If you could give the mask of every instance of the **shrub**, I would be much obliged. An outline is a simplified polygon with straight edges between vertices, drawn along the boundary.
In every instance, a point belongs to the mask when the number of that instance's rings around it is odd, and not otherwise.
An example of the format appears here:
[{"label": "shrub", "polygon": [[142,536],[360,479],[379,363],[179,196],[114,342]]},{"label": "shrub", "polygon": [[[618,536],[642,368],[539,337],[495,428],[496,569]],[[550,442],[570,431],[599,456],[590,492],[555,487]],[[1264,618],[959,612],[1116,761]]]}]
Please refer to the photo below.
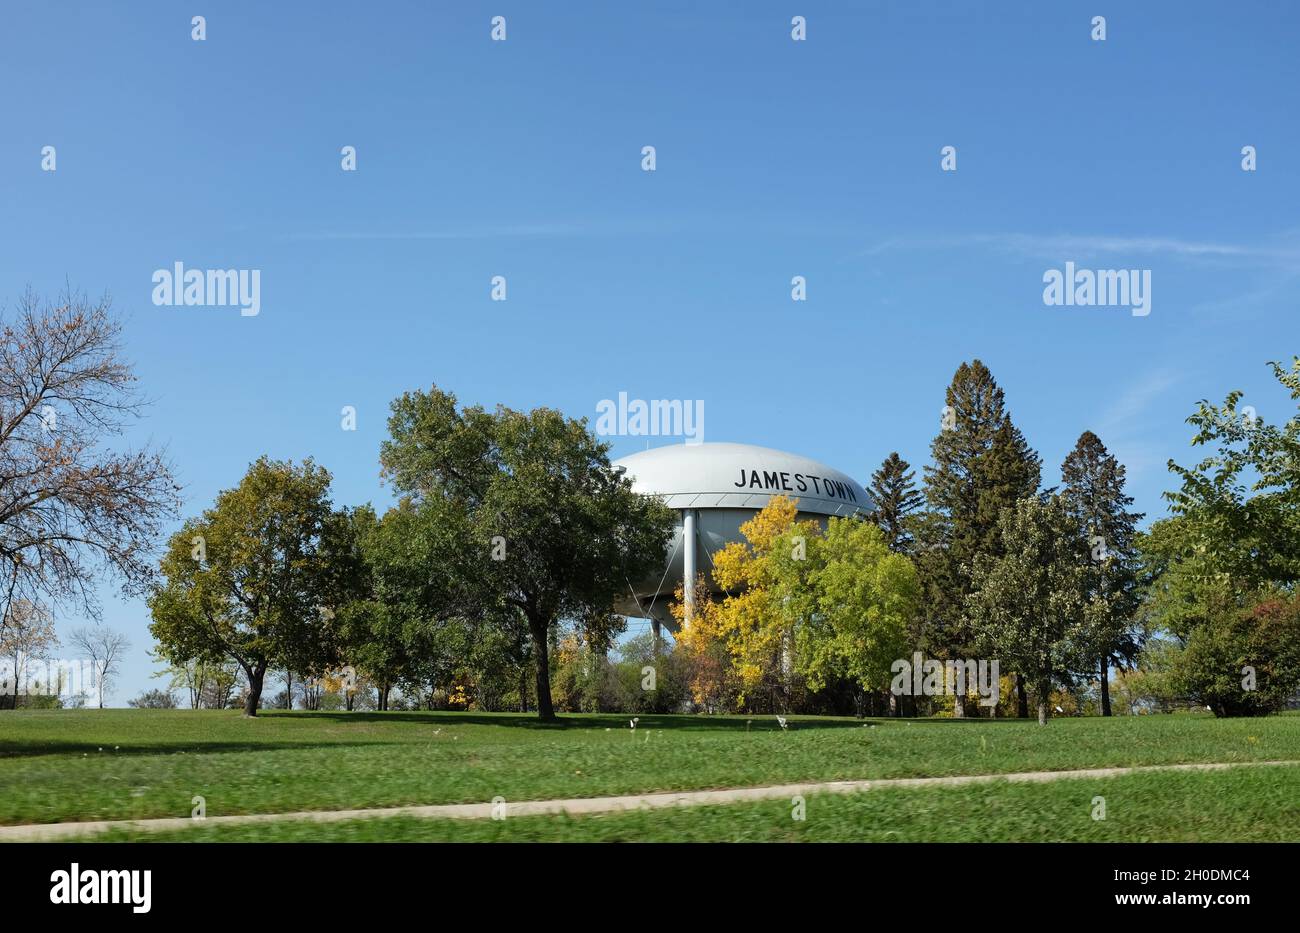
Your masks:
[{"label": "shrub", "polygon": [[137,697],[128,701],[128,706],[135,708],[150,709],[174,709],[178,707],[175,698],[170,692],[159,689],[153,689],[142,693]]},{"label": "shrub", "polygon": [[[1177,686],[1220,717],[1267,715],[1284,707],[1300,685],[1300,597],[1268,599],[1247,610],[1226,611],[1214,615],[1191,631],[1184,648],[1173,657],[1171,675]],[[1254,683],[1249,682],[1252,668]]]}]

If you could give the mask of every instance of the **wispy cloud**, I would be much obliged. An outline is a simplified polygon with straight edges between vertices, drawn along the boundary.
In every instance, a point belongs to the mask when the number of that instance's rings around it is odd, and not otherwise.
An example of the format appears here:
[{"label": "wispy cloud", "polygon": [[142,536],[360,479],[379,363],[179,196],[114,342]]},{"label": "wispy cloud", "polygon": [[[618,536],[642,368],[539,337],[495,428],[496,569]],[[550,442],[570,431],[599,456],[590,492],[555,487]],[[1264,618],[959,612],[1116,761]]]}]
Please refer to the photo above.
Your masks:
[{"label": "wispy cloud", "polygon": [[593,231],[576,224],[515,224],[515,225],[468,227],[457,229],[399,231],[368,230],[299,232],[283,234],[283,238],[290,240],[327,241],[412,240],[468,240],[517,237],[522,238],[538,238],[580,236]]},{"label": "wispy cloud", "polygon": [[284,232],[278,235],[281,240],[310,241],[466,241],[504,238],[643,237],[693,235],[704,237],[784,236],[855,241],[863,235],[861,230],[812,221],[798,216],[737,214],[733,213],[672,211],[657,213],[643,213],[614,217],[587,216],[561,221],[484,224],[450,222],[436,229],[395,230],[391,229],[311,230]]},{"label": "wispy cloud", "polygon": [[1300,245],[1292,234],[1285,235],[1270,243],[1251,244],[1190,240],[1164,236],[1127,236],[1059,234],[992,233],[951,235],[890,237],[865,249],[863,255],[872,256],[895,249],[941,249],[981,247],[1025,257],[1055,259],[1063,255],[1076,258],[1109,254],[1164,256],[1190,261],[1208,261],[1276,267],[1300,271]]},{"label": "wispy cloud", "polygon": [[1174,369],[1160,368],[1148,373],[1121,392],[1102,414],[1095,429],[1098,434],[1123,434],[1141,432],[1144,425],[1144,418],[1158,399],[1181,381],[1181,374]]},{"label": "wispy cloud", "polygon": [[1109,406],[1103,410],[1092,429],[1125,466],[1129,480],[1134,481],[1153,469],[1164,469],[1169,452],[1150,440],[1151,413],[1155,404],[1170,390],[1183,381],[1183,374],[1177,370],[1157,367],[1119,392]]}]

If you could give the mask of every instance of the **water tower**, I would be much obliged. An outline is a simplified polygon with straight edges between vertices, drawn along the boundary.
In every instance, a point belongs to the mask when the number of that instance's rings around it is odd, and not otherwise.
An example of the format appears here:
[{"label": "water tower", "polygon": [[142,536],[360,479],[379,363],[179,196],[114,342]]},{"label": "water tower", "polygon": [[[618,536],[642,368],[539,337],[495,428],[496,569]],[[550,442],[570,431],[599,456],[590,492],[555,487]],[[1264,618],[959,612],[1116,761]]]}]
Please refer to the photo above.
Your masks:
[{"label": "water tower", "polygon": [[763,447],[732,443],[703,443],[657,447],[616,460],[613,466],[623,469],[638,493],[658,496],[678,514],[677,528],[671,541],[666,564],[656,573],[641,580],[631,580],[629,596],[617,604],[615,610],[625,615],[650,619],[657,637],[660,625],[677,628],[668,606],[681,582],[703,573],[710,588],[715,589],[711,576],[712,555],[732,541],[744,541],[739,527],[767,505],[772,497],[781,494],[797,501],[799,520],[816,519],[823,525],[830,516],[866,515],[873,508],[869,493],[847,474],[807,457]]}]

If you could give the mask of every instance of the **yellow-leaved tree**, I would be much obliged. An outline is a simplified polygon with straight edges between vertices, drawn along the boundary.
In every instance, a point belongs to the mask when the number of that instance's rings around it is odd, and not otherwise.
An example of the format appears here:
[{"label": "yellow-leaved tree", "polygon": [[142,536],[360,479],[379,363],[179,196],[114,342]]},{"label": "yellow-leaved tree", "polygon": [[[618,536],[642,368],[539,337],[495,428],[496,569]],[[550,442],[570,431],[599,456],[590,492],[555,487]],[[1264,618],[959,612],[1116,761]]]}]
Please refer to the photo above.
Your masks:
[{"label": "yellow-leaved tree", "polygon": [[686,622],[681,588],[673,611],[679,622],[678,644],[692,662],[692,692],[696,702],[707,709],[767,707],[776,710],[788,709],[793,689],[802,682],[815,691],[845,679],[853,683],[858,695],[887,688],[891,661],[906,655],[905,627],[920,595],[915,570],[908,557],[891,552],[878,527],[858,519],[830,518],[824,531],[817,520],[798,520],[797,500],[775,495],[764,509],[740,527],[745,540],[730,543],[713,558],[713,581],[724,594],[720,601],[707,598],[700,579],[692,619]]},{"label": "yellow-leaved tree", "polygon": [[816,520],[797,521],[797,502],[785,496],[774,496],[766,507],[739,528],[745,540],[731,542],[713,556],[713,581],[727,595],[719,602],[710,601],[699,588],[691,623],[686,623],[681,593],[673,610],[680,623],[678,639],[696,663],[692,687],[697,702],[707,707],[729,701],[736,707],[751,707],[764,700],[774,709],[785,709],[792,684],[793,616],[782,603],[781,581],[789,572],[789,565],[805,555],[809,541],[821,533]]}]

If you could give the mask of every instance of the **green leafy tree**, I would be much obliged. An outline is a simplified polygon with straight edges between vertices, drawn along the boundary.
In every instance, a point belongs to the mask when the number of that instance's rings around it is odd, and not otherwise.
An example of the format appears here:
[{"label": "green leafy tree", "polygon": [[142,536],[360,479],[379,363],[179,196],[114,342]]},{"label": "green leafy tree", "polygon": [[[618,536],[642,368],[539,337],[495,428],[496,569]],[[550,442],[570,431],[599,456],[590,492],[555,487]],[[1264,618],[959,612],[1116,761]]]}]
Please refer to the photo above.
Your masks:
[{"label": "green leafy tree", "polygon": [[972,577],[974,588],[969,605],[980,651],[1028,676],[1035,686],[1040,726],[1047,722],[1052,686],[1072,683],[1072,675],[1087,659],[1087,637],[1090,620],[1089,576],[1083,560],[1085,553],[1072,516],[1060,495],[1043,498],[1029,496],[1004,512],[1000,525],[1002,549],[1001,555],[977,554]]},{"label": "green leafy tree", "polygon": [[915,541],[910,519],[913,514],[924,506],[925,498],[915,485],[915,474],[909,463],[901,458],[897,452],[892,452],[873,474],[869,488],[875,507],[868,517],[884,531],[886,541],[891,550],[900,553],[911,553]]},{"label": "green leafy tree", "polygon": [[1224,612],[1247,607],[1263,595],[1262,582],[1237,579],[1217,568],[1202,530],[1194,520],[1186,516],[1173,516],[1156,522],[1135,538],[1140,560],[1139,583],[1141,596],[1139,620],[1142,629],[1148,636],[1166,634],[1183,644],[1195,628]]},{"label": "green leafy tree", "polygon": [[348,512],[346,546],[338,550],[339,559],[332,561],[333,582],[339,594],[336,620],[343,658],[357,675],[376,684],[378,708],[386,711],[394,686],[445,686],[451,678],[452,657],[459,652],[455,619],[449,617],[456,587],[451,571],[455,567],[440,559],[439,536],[450,535],[454,541],[455,531],[437,520],[432,508],[421,514],[410,508],[391,509],[380,519],[369,505]]},{"label": "green leafy tree", "polygon": [[1159,712],[1167,713],[1187,704],[1186,695],[1173,680],[1173,661],[1181,647],[1173,639],[1153,637],[1144,641],[1133,668],[1117,671],[1113,683],[1113,700],[1119,715]]},{"label": "green leafy tree", "polygon": [[824,534],[809,541],[807,557],[802,561],[790,560],[790,550],[775,549],[782,565],[778,586],[787,605],[800,609],[801,623],[794,631],[799,670],[806,676],[810,689],[819,690],[841,677],[852,682],[860,692],[858,707],[862,710],[861,694],[888,690],[891,664],[908,652],[907,625],[917,607],[920,590],[915,567],[906,556],[893,552],[881,529],[861,520],[830,518]]},{"label": "green leafy tree", "polygon": [[253,463],[238,486],[218,494],[215,505],[197,518],[189,519],[170,540],[161,563],[162,582],[155,586],[148,599],[152,619],[151,630],[164,656],[174,664],[197,658],[226,657],[238,663],[246,678],[245,715],[256,716],[268,668],[286,668],[308,675],[318,675],[337,661],[337,644],[330,621],[332,588],[330,574],[331,542],[340,539],[339,518],[330,508],[328,471],[308,460],[300,465],[262,458]]},{"label": "green leafy tree", "polygon": [[1133,627],[1138,600],[1138,556],[1136,548],[1136,526],[1142,515],[1129,510],[1134,500],[1124,492],[1126,470],[1092,431],[1084,431],[1062,465],[1062,498],[1074,522],[1078,536],[1087,542],[1086,567],[1089,578],[1089,592],[1097,607],[1091,618],[1095,625],[1087,635],[1099,672],[1101,716],[1110,716],[1109,671],[1112,664],[1127,668],[1141,648]]},{"label": "green leafy tree", "polygon": [[[921,537],[918,558],[924,589],[925,649],[953,659],[968,655],[976,637],[966,605],[973,587],[971,573],[977,556],[997,558],[1002,553],[1000,513],[1038,490],[1042,463],[1006,412],[1004,393],[981,360],[961,364],[947,390],[941,430],[932,443],[932,465],[925,466],[925,496],[931,511],[920,525]],[[964,716],[964,698],[957,697],[953,713]],[[1022,716],[1025,715],[1023,685],[1018,682]]]},{"label": "green leafy tree", "polygon": [[1218,614],[1192,631],[1181,651],[1175,653],[1172,660],[1173,679],[1178,688],[1212,710],[1216,717],[1267,715],[1282,709],[1300,686],[1300,598],[1284,593],[1248,609],[1232,609]]},{"label": "green leafy tree", "polygon": [[522,413],[500,405],[493,413],[478,406],[458,408],[455,396],[435,388],[405,394],[393,402],[389,437],[380,451],[383,473],[417,511],[437,502],[453,520],[459,539],[451,554],[439,547],[440,557],[460,566],[468,604],[493,619],[503,607],[523,621],[531,637],[539,718],[555,719],[549,683],[549,640],[562,618],[577,621],[591,644],[606,644],[624,623],[610,608],[631,579],[662,565],[674,524],[674,514],[657,500],[636,495],[629,480],[609,466],[608,447],[589,432],[586,425],[545,407]]},{"label": "green leafy tree", "polygon": [[[1252,406],[1242,405],[1243,393],[1232,390],[1220,406],[1202,400],[1187,421],[1196,429],[1191,445],[1214,450],[1188,468],[1169,460],[1169,469],[1181,480],[1179,489],[1166,494],[1173,513],[1139,538],[1142,572],[1144,625],[1152,631],[1167,632],[1175,641],[1171,667],[1185,691],[1220,715],[1252,715],[1276,708],[1267,688],[1260,692],[1247,691],[1241,684],[1243,665],[1269,670],[1271,657],[1287,658],[1294,647],[1286,641],[1292,631],[1272,607],[1294,594],[1300,574],[1300,409],[1282,423],[1268,423]],[[1293,401],[1300,400],[1300,360],[1298,356],[1288,365],[1270,363],[1274,375]],[[1285,679],[1273,673],[1267,681],[1285,692]]]},{"label": "green leafy tree", "polygon": [[619,646],[618,674],[624,695],[629,698],[629,711],[649,713],[678,713],[691,699],[689,686],[690,672],[685,656],[673,646],[667,647],[648,631],[623,641]]},{"label": "green leafy tree", "polygon": [[[1183,556],[1195,556],[1204,571],[1232,584],[1238,590],[1253,591],[1265,585],[1293,586],[1300,578],[1300,408],[1281,424],[1270,424],[1250,406],[1239,406],[1244,393],[1232,390],[1219,407],[1202,400],[1188,421],[1196,430],[1192,446],[1216,445],[1216,450],[1189,468],[1169,460],[1169,468],[1181,481],[1181,488],[1166,494],[1175,515],[1185,520],[1184,542],[1191,547]],[[1278,362],[1269,363],[1275,376],[1294,402],[1300,400],[1300,357],[1295,357],[1289,368]]]}]

